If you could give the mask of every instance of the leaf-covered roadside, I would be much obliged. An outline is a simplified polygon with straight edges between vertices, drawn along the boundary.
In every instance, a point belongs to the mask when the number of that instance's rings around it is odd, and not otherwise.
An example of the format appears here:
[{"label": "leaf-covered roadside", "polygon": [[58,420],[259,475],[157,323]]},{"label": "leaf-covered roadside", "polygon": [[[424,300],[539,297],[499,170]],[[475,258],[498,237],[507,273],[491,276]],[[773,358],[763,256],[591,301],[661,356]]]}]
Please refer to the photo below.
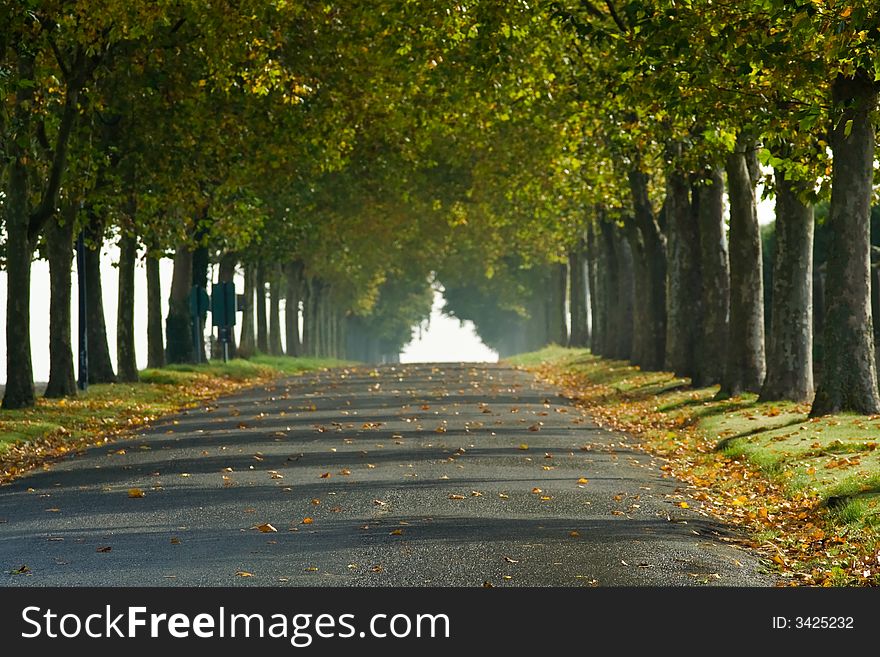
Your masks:
[{"label": "leaf-covered roadside", "polygon": [[599,425],[631,434],[646,451],[666,458],[665,472],[688,483],[694,509],[746,529],[748,545],[764,554],[785,582],[795,585],[880,585],[880,505],[878,501],[880,418],[845,415],[808,419],[809,406],[786,403],[758,403],[753,394],[717,401],[717,387],[693,389],[686,380],[664,372],[643,372],[625,362],[597,358],[586,350],[553,347],[511,359],[511,363],[529,368],[587,410]]},{"label": "leaf-covered roadside", "polygon": [[49,468],[52,462],[69,454],[81,451],[92,445],[108,443],[157,418],[244,388],[265,383],[284,375],[294,375],[302,372],[342,364],[331,359],[273,357],[259,356],[249,361],[235,360],[225,364],[213,363],[195,366],[171,366],[167,368],[142,371],[139,383],[95,385],[76,397],[64,399],[38,399],[36,408],[0,412],[0,485],[37,468]]}]

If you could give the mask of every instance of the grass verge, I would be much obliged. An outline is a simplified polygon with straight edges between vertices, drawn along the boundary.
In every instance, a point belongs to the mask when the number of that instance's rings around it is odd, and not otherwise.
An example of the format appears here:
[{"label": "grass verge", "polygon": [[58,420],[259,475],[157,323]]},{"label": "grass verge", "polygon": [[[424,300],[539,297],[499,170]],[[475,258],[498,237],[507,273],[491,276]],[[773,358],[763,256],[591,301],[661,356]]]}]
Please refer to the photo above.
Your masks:
[{"label": "grass verge", "polygon": [[97,442],[106,442],[158,417],[243,388],[311,370],[344,365],[342,361],[329,359],[277,357],[259,355],[249,360],[236,359],[227,363],[215,362],[198,365],[171,365],[165,368],[142,370],[139,383],[94,385],[74,398],[58,399],[38,398],[35,408],[0,412],[0,484],[37,467],[48,467],[48,463],[72,451],[78,451]]},{"label": "grass verge", "polygon": [[751,537],[751,546],[762,551],[786,582],[811,585],[880,585],[880,420],[880,416],[836,415],[809,419],[809,405],[786,402],[759,402],[754,394],[716,401],[717,387],[692,388],[689,381],[665,372],[644,372],[626,362],[601,359],[584,350],[551,346],[539,351],[510,358],[505,362],[533,370],[588,410],[600,425],[631,433],[646,450],[667,458],[664,470],[690,484],[689,491],[698,511],[744,527]]}]

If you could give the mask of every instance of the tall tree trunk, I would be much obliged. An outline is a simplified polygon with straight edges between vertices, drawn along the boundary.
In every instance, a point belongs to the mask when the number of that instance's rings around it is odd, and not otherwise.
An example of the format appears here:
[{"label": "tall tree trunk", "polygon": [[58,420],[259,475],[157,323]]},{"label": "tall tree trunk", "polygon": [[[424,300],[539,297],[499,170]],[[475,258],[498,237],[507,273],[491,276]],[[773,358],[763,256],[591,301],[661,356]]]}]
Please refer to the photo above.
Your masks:
[{"label": "tall tree trunk", "polygon": [[873,76],[861,69],[852,77],[839,75],[831,85],[835,108],[842,110],[832,131],[830,141],[833,154],[832,191],[829,218],[830,235],[826,279],[826,312],[823,343],[824,355],[823,371],[811,412],[813,416],[846,411],[867,414],[880,412],[870,299],[870,224],[875,138],[871,114],[876,107],[877,93]]},{"label": "tall tree trunk", "polygon": [[299,323],[299,304],[301,297],[302,262],[291,261],[286,264],[284,269],[286,284],[285,322],[286,342],[286,354],[293,357],[300,356],[302,351]]},{"label": "tall tree trunk", "polygon": [[720,391],[721,396],[733,396],[745,392],[759,392],[765,377],[763,267],[760,227],[758,223],[755,190],[756,180],[752,178],[747,159],[752,156],[756,147],[753,140],[740,136],[734,151],[728,157],[726,165],[730,211],[730,298],[727,355]]},{"label": "tall tree trunk", "polygon": [[147,320],[148,368],[160,368],[165,366],[165,352],[162,321],[161,292],[160,259],[148,254],[146,258],[147,300]]},{"label": "tall tree trunk", "polygon": [[589,332],[587,302],[587,277],[585,263],[585,250],[583,240],[579,240],[577,245],[571,248],[569,252],[569,294],[570,322],[569,347],[583,347],[589,346]]},{"label": "tall tree trunk", "polygon": [[636,300],[634,335],[632,360],[646,370],[660,370],[664,365],[666,329],[666,244],[648,195],[648,176],[639,170],[630,170],[628,177],[634,210],[634,219],[627,232],[632,254]]},{"label": "tall tree trunk", "polygon": [[784,171],[776,170],[776,211],[772,306],[767,349],[767,373],[760,394],[760,401],[778,400],[807,401],[813,396],[813,318],[812,314],[813,292],[813,246],[814,224],[813,208],[801,202],[798,194],[805,186],[786,180]]},{"label": "tall tree trunk", "polygon": [[269,329],[269,353],[275,356],[283,355],[284,351],[282,345],[280,317],[280,299],[282,294],[281,277],[282,272],[280,263],[276,263],[271,267],[270,274],[270,306]]},{"label": "tall tree trunk", "polygon": [[193,341],[193,320],[190,308],[190,298],[193,276],[193,253],[187,245],[180,245],[175,252],[168,315],[166,319],[166,339],[167,343],[166,358],[168,363],[190,363],[195,361],[195,351]]},{"label": "tall tree trunk", "polygon": [[135,304],[135,284],[134,279],[137,254],[137,238],[133,235],[124,234],[120,237],[119,244],[120,254],[118,266],[119,278],[117,316],[117,367],[119,381],[134,382],[138,381],[138,373],[135,348],[134,308]]},{"label": "tall tree trunk", "polygon": [[46,231],[46,242],[50,273],[50,309],[49,313],[50,331],[49,351],[50,361],[50,372],[45,397],[52,398],[76,396],[76,381],[73,356],[71,326],[71,300],[72,278],[71,273],[73,253],[73,232],[76,216],[76,205],[70,203],[65,214],[63,222],[51,222]]},{"label": "tall tree trunk", "polygon": [[667,314],[665,368],[673,371],[678,377],[693,377],[696,365],[696,351],[701,328],[701,313],[700,252],[699,225],[696,214],[692,211],[687,180],[679,171],[671,171],[667,177],[666,188],[666,206],[668,229],[667,297]]},{"label": "tall tree trunk", "polygon": [[596,235],[597,229],[596,223],[599,219],[598,215],[596,221],[588,221],[586,234],[587,242],[587,258],[590,299],[591,333],[590,338],[590,348],[593,354],[602,353],[605,336],[603,328],[605,320],[604,315],[603,290],[600,284],[599,262],[600,258]]},{"label": "tall tree trunk", "polygon": [[89,238],[94,244],[94,248],[86,249],[85,262],[87,309],[87,347],[89,359],[88,380],[90,384],[116,382],[116,376],[114,372],[108,343],[104,311],[100,260],[103,243],[103,225],[99,219],[91,217],[89,228]]},{"label": "tall tree trunk", "polygon": [[311,277],[305,277],[303,281],[302,293],[303,295],[303,315],[302,350],[302,355],[309,356],[314,355],[311,323],[313,319],[313,287]]},{"label": "tall tree trunk", "polygon": [[696,189],[701,253],[700,269],[702,277],[701,300],[703,322],[693,382],[695,386],[706,386],[721,382],[723,371],[727,342],[729,302],[729,268],[728,251],[723,216],[723,180],[720,169],[715,168],[710,170]]},{"label": "tall tree trunk", "polygon": [[603,288],[605,325],[602,330],[605,336],[602,356],[618,359],[629,359],[632,352],[634,289],[632,256],[629,244],[624,237],[621,229],[611,222],[603,221],[599,223],[602,244],[602,260],[600,264],[600,277],[604,278]]},{"label": "tall tree trunk", "polygon": [[[234,283],[235,272],[238,262],[238,254],[231,252],[227,252],[221,257],[218,268],[218,282],[225,283]],[[228,339],[228,355],[230,359],[237,357],[237,350],[235,338],[235,332],[230,328]]]},{"label": "tall tree trunk", "polygon": [[[210,255],[207,246],[199,246],[192,253],[192,286],[200,288],[207,293],[209,286],[209,275]],[[199,362],[207,362],[206,346],[204,336],[204,329],[207,322],[207,308],[206,312],[199,315],[197,319],[199,323],[198,338]],[[201,239],[201,232],[196,238]]]},{"label": "tall tree trunk", "polygon": [[253,356],[256,350],[254,325],[255,315],[255,281],[256,277],[254,264],[245,264],[244,269],[244,294],[245,306],[242,313],[242,324],[240,338],[240,343],[238,349],[238,356],[242,358],[249,358]]},{"label": "tall tree trunk", "polygon": [[14,409],[33,406],[35,402],[29,326],[30,322],[30,302],[31,262],[34,246],[28,236],[28,172],[23,162],[23,154],[9,165],[9,178],[5,213],[7,238],[5,251],[7,280],[6,334],[7,378],[2,405],[4,409]]},{"label": "tall tree trunk", "polygon": [[[4,212],[6,239],[7,300],[6,339],[7,378],[2,405],[6,409],[28,408],[35,404],[30,338],[30,300],[31,260],[43,227],[53,216],[58,205],[58,197],[66,166],[69,141],[78,113],[78,95],[90,73],[85,50],[79,47],[65,82],[65,100],[57,131],[48,174],[40,191],[40,201],[36,208],[31,209],[29,199],[31,195],[28,144],[33,137],[35,84],[13,84],[15,95],[12,124],[15,129],[8,134],[6,154],[10,160]],[[24,82],[35,80],[36,50],[24,43],[16,48],[17,64],[17,80]]]},{"label": "tall tree trunk", "polygon": [[565,309],[566,297],[566,284],[567,274],[566,265],[562,263],[552,263],[548,273],[549,290],[546,297],[547,309],[547,333],[549,342],[562,346],[566,345],[568,341],[568,334]]},{"label": "tall tree trunk", "polygon": [[256,271],[256,309],[257,331],[257,349],[260,353],[269,354],[269,349],[268,324],[266,306],[266,289],[267,277],[266,268],[263,263],[258,263]]}]

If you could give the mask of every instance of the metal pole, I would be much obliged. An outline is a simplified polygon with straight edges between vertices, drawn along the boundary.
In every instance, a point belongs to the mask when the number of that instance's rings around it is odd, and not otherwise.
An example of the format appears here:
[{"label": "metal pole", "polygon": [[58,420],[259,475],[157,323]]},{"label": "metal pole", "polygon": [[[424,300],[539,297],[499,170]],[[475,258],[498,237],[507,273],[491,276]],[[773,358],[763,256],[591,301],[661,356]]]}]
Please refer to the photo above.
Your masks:
[{"label": "metal pole", "polygon": [[76,260],[77,264],[79,332],[78,339],[78,378],[77,385],[79,389],[85,391],[88,387],[88,366],[87,327],[87,302],[86,295],[87,291],[85,269],[85,246],[84,233],[82,229],[77,237],[76,250]]}]

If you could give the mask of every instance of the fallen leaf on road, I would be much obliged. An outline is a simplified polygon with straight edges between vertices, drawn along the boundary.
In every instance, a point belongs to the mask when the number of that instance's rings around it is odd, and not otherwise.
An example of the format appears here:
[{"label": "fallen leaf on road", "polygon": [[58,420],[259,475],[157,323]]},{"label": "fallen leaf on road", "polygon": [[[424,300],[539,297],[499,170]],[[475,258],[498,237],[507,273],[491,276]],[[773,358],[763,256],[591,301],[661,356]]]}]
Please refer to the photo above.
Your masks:
[{"label": "fallen leaf on road", "polygon": [[351,475],[351,471],[349,469],[345,468],[343,468],[339,473],[340,475],[347,476]]},{"label": "fallen leaf on road", "polygon": [[482,583],[483,588],[492,588],[494,587],[492,583],[487,580]]},{"label": "fallen leaf on road", "polygon": [[9,572],[16,575],[21,574],[27,574],[32,572],[30,568],[25,564],[16,569]]},{"label": "fallen leaf on road", "polygon": [[474,497],[479,497],[483,495],[481,492],[477,491],[471,491],[471,496]]},{"label": "fallen leaf on road", "polygon": [[371,571],[376,573],[380,573],[384,571],[384,568],[380,565],[376,564],[378,565],[374,565],[371,569]]},{"label": "fallen leaf on road", "polygon": [[522,451],[525,451],[529,449],[529,448],[528,444],[524,443],[523,443],[521,444],[520,444],[518,449]]},{"label": "fallen leaf on road", "polygon": [[582,484],[580,485],[587,484],[589,480],[587,478],[583,477],[582,477],[577,480],[577,484]]},{"label": "fallen leaf on road", "polygon": [[309,572],[315,572],[319,570],[319,568],[314,566],[310,566],[305,568],[304,571]]},{"label": "fallen leaf on road", "polygon": [[128,498],[142,498],[146,495],[143,490],[139,488],[129,488],[128,491]]},{"label": "fallen leaf on road", "polygon": [[569,534],[570,537],[575,538],[580,536],[579,532],[575,530],[576,531],[570,531]]},{"label": "fallen leaf on road", "polygon": [[689,504],[686,502],[679,502],[678,505],[681,508],[685,509],[689,508]]},{"label": "fallen leaf on road", "polygon": [[373,499],[373,504],[377,506],[386,506],[387,502],[377,499]]},{"label": "fallen leaf on road", "polygon": [[247,571],[237,571],[234,576],[243,577],[241,578],[248,577],[254,577],[253,573],[251,573]]},{"label": "fallen leaf on road", "polygon": [[113,547],[109,546],[101,546],[103,547],[98,547],[95,552],[103,553],[107,553],[111,551]]},{"label": "fallen leaf on road", "polygon": [[535,487],[534,487],[531,492],[534,494],[539,494],[543,492],[541,488]]},{"label": "fallen leaf on road", "polygon": [[312,524],[314,522],[313,518],[309,517],[305,517],[301,522],[306,525]]},{"label": "fallen leaf on road", "polygon": [[330,478],[331,474],[330,472],[326,472],[319,475],[319,478],[326,479],[326,478]]},{"label": "fallen leaf on road", "polygon": [[509,499],[509,495],[508,495],[504,493],[499,493],[498,496],[501,499]]},{"label": "fallen leaf on road", "polygon": [[552,499],[552,498],[553,497],[544,495],[545,496],[541,496],[540,499],[542,501],[548,501]]},{"label": "fallen leaf on road", "polygon": [[464,495],[456,494],[450,494],[447,499],[456,500],[464,500],[465,496]]},{"label": "fallen leaf on road", "polygon": [[311,504],[314,505],[318,505],[321,503],[320,499],[316,498],[315,498],[311,500]]},{"label": "fallen leaf on road", "polygon": [[536,432],[541,430],[541,425],[539,424],[532,424],[528,429],[529,431]]},{"label": "fallen leaf on road", "polygon": [[369,469],[374,469],[376,466],[373,464],[367,463],[366,466]]},{"label": "fallen leaf on road", "polygon": [[263,533],[268,533],[277,532],[277,530],[272,524],[268,523],[263,523],[265,524],[256,525],[251,529],[256,529]]},{"label": "fallen leaf on road", "polygon": [[174,545],[177,545],[181,543],[181,541],[180,539],[176,537],[172,537],[170,540],[170,543]]},{"label": "fallen leaf on road", "polygon": [[403,534],[403,530],[401,529],[394,529],[388,534],[394,536]]},{"label": "fallen leaf on road", "polygon": [[505,562],[513,564],[518,563],[520,561],[507,556],[504,556],[503,559]]}]

